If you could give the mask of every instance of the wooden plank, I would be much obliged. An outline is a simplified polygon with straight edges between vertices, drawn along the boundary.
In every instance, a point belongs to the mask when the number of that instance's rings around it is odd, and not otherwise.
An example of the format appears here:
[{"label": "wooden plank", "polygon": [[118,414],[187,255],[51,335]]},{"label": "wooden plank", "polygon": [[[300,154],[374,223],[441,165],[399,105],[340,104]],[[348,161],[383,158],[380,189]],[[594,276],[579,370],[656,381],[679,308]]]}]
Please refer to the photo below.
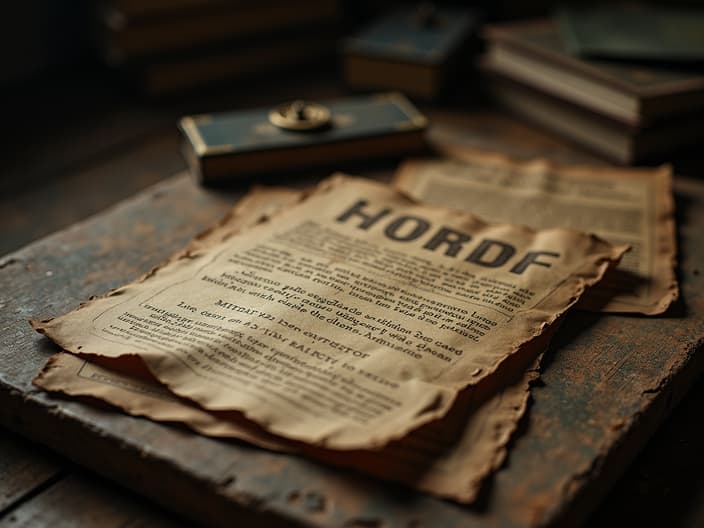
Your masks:
[{"label": "wooden plank", "polygon": [[60,478],[64,474],[58,459],[35,444],[31,443],[5,431],[0,431],[0,517],[7,511],[26,498],[30,497],[36,490]]},{"label": "wooden plank", "polygon": [[175,128],[169,132],[145,140],[131,150],[113,154],[109,159],[91,164],[61,178],[51,180],[41,185],[29,187],[24,192],[3,194],[0,198],[0,223],[3,227],[3,236],[0,242],[0,254],[4,254],[40,237],[68,226],[117,202],[126,198],[164,178],[184,169],[185,164],[179,152],[179,136]]},{"label": "wooden plank", "polygon": [[704,377],[700,377],[696,384],[663,425],[599,508],[589,519],[587,526],[610,526],[618,527],[631,526],[667,526],[704,527],[704,458],[701,453],[701,448],[704,443],[704,421],[701,416],[704,405]]},{"label": "wooden plank", "polygon": [[118,488],[98,481],[95,477],[84,474],[76,474],[68,477],[50,487],[32,500],[23,504],[5,516],[0,518],[0,528],[114,528],[133,527],[175,528],[186,525],[165,512],[155,508],[143,499]]},{"label": "wooden plank", "polygon": [[182,176],[85,223],[55,235],[9,257],[0,273],[0,290],[9,292],[0,321],[2,355],[0,366],[0,422],[47,443],[62,452],[194,518],[222,525],[236,514],[252,514],[251,519],[319,525],[406,525],[412,522],[450,526],[526,526],[538,523],[580,521],[603,495],[702,368],[701,354],[695,354],[704,333],[702,279],[697,267],[702,260],[702,249],[696,246],[704,219],[704,185],[684,180],[678,182],[682,246],[681,273],[685,299],[666,317],[648,318],[571,314],[547,359],[543,386],[534,390],[534,401],[522,435],[517,439],[507,465],[493,480],[479,508],[465,508],[294,457],[269,453],[239,444],[198,437],[182,429],[161,425],[54,398],[30,388],[29,382],[53,348],[23,323],[29,317],[44,317],[64,312],[83,299],[142,273],[184,242],[194,232],[223,213],[231,196],[195,187]]}]

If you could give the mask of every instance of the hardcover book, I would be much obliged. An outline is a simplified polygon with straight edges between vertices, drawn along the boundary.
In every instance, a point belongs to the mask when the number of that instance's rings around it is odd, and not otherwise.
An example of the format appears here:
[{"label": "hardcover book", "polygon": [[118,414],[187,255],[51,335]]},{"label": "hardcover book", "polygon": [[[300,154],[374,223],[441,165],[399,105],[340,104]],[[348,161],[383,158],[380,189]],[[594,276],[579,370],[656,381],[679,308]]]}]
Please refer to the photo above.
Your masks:
[{"label": "hardcover book", "polygon": [[645,127],[631,127],[620,122],[609,118],[557,97],[553,97],[531,87],[514,81],[485,69],[492,97],[504,108],[524,119],[577,144],[618,164],[631,164],[642,161],[662,161],[670,152],[697,144],[704,133],[704,112],[700,111],[690,116],[681,116],[659,122],[657,126]]},{"label": "hardcover book", "polygon": [[642,5],[618,6],[566,6],[558,11],[557,16],[561,33],[565,40],[570,52],[576,55],[620,59],[669,62],[678,61],[685,63],[704,60],[704,10]]},{"label": "hardcover book", "polygon": [[570,54],[566,43],[562,38],[555,22],[546,20],[501,24],[488,27],[485,34],[489,44],[485,61],[486,67],[497,73],[550,95],[557,96],[590,110],[632,126],[644,126],[657,119],[704,108],[704,75],[696,72],[652,66],[637,63],[584,59]]}]

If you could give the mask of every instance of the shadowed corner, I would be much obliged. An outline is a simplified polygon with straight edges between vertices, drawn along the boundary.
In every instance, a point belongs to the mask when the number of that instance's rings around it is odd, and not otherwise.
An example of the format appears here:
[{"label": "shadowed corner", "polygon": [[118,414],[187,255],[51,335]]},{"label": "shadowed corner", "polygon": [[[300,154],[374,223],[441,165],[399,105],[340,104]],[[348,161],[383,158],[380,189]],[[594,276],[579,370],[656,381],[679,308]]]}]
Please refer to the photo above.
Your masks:
[{"label": "shadowed corner", "polygon": [[[676,253],[677,264],[675,270],[677,281],[680,286],[680,293],[678,299],[670,307],[664,315],[676,317],[685,317],[690,315],[687,305],[683,290],[681,286],[686,280],[702,280],[698,278],[704,270],[699,268],[700,264],[695,261],[690,266],[686,242],[683,234],[679,228],[675,231],[677,254]],[[692,221],[691,215],[694,204],[693,198],[687,194],[674,190],[675,210],[675,226],[689,226]]]}]

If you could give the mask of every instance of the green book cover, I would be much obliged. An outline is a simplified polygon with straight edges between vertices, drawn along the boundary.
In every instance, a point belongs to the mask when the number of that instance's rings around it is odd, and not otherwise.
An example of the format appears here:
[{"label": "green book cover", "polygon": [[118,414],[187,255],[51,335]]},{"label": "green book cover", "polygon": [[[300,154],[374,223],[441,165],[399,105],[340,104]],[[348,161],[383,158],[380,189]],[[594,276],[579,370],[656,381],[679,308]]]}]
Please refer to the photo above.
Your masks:
[{"label": "green book cover", "polygon": [[638,5],[602,6],[567,6],[558,10],[556,15],[560,31],[570,52],[578,56],[665,62],[701,61],[704,57],[704,9]]},{"label": "green book cover", "polygon": [[590,77],[618,85],[626,91],[643,96],[670,94],[704,90],[704,72],[698,72],[681,64],[670,67],[642,62],[630,62],[578,57],[569,51],[569,45],[562,35],[555,21],[548,19],[507,23],[491,26],[486,33],[490,41],[503,41],[517,48]]}]

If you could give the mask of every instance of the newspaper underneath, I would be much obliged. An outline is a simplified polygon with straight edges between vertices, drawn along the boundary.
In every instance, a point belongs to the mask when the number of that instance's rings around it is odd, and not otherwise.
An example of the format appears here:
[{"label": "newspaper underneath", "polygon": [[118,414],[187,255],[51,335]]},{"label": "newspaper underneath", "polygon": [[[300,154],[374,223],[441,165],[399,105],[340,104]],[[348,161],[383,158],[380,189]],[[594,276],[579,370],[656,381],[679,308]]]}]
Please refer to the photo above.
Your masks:
[{"label": "newspaper underneath", "polygon": [[251,421],[273,435],[331,450],[377,449],[447,415],[458,397],[471,397],[471,388],[497,371],[527,343],[539,336],[626,252],[595,237],[566,229],[535,231],[517,226],[487,224],[469,214],[414,203],[383,184],[339,175],[328,180],[303,201],[261,224],[207,247],[186,252],[139,280],[82,305],[77,311],[33,325],[65,349],[85,357],[124,358],[139,356],[151,373],[173,393],[212,411],[227,411]]},{"label": "newspaper underneath", "polygon": [[412,160],[403,164],[396,174],[395,186],[415,199],[432,204],[439,204],[471,212],[490,221],[526,224],[536,229],[563,226],[594,233],[615,244],[629,244],[632,248],[615,270],[610,271],[599,285],[588,292],[579,303],[580,308],[609,312],[627,312],[653,315],[664,312],[678,296],[678,287],[674,269],[676,248],[671,168],[667,166],[651,169],[632,169],[557,165],[544,160],[525,162],[514,161],[500,155],[462,148],[445,147],[444,152],[461,160]]}]

